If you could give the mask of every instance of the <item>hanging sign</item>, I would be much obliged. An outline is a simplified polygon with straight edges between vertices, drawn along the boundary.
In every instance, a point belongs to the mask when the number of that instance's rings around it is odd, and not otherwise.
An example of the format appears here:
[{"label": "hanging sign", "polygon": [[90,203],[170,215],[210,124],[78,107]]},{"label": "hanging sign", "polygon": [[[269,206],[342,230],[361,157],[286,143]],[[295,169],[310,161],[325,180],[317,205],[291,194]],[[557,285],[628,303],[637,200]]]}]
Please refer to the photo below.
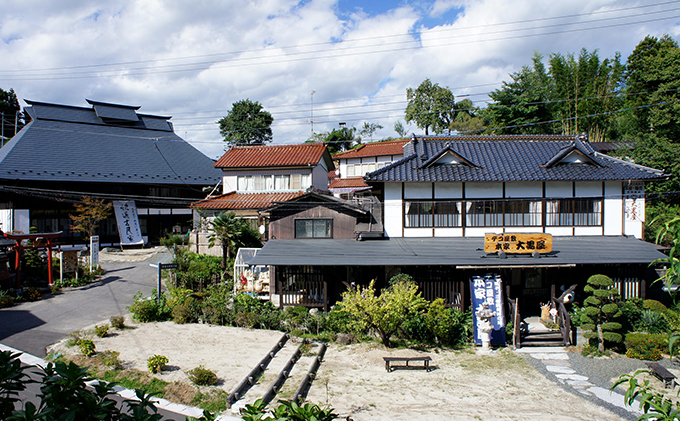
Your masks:
[{"label": "hanging sign", "polygon": [[474,334],[474,339],[476,344],[482,344],[482,333],[478,328],[478,320],[476,314],[483,308],[483,304],[486,304],[488,309],[496,314],[490,321],[493,328],[491,332],[491,344],[500,345],[505,345],[506,341],[505,330],[505,323],[503,299],[502,288],[502,280],[500,275],[487,275],[485,276],[473,276],[470,281],[472,297],[472,303]]},{"label": "hanging sign", "polygon": [[485,234],[484,251],[487,253],[492,253],[502,251],[508,254],[530,254],[536,251],[540,253],[547,253],[552,251],[552,235],[541,233],[513,233],[491,234]]},{"label": "hanging sign", "polygon": [[115,201],[113,202],[121,244],[122,245],[142,245],[144,242],[140,229],[138,216],[135,201]]}]

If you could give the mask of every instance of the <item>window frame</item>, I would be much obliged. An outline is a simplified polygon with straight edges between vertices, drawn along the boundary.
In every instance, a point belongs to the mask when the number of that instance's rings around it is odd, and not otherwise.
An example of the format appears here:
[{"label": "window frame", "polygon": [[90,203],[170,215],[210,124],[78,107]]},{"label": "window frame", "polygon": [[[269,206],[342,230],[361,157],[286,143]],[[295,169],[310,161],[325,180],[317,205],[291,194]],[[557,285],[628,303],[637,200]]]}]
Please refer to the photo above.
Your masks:
[{"label": "window frame", "polygon": [[[294,218],[294,238],[299,239],[333,239],[333,218]],[[298,222],[312,223],[311,236],[299,236],[298,227]],[[324,222],[326,226],[324,230],[329,235],[321,236],[316,236],[317,230],[316,223],[319,222]]]}]

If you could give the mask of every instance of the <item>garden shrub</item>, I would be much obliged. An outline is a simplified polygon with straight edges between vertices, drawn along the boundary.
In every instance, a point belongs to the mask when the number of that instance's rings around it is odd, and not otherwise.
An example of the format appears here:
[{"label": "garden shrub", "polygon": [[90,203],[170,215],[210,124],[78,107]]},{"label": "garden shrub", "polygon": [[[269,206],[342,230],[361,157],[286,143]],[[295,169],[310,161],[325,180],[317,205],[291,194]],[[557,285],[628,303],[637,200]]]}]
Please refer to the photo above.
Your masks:
[{"label": "garden shrub", "polygon": [[121,363],[119,359],[120,353],[121,352],[109,350],[105,350],[97,354],[97,358],[101,361],[102,364],[108,367],[117,368],[121,368]]},{"label": "garden shrub", "polygon": [[669,309],[663,314],[667,324],[667,332],[676,332],[680,331],[680,314],[675,310]]},{"label": "garden shrub", "polygon": [[111,316],[110,318],[110,322],[111,326],[117,329],[123,329],[126,327],[125,324],[125,320],[124,316]]},{"label": "garden shrub", "polygon": [[195,253],[187,249],[180,248],[176,250],[174,262],[178,264],[178,268],[174,270],[176,287],[190,289],[195,291],[200,290],[213,284],[222,278],[223,270],[220,257]]},{"label": "garden shrub", "polygon": [[587,279],[587,284],[584,288],[584,292],[591,294],[584,301],[584,311],[581,317],[581,328],[585,331],[583,336],[589,340],[589,344],[593,346],[597,346],[601,353],[607,348],[619,347],[624,337],[618,332],[623,328],[622,324],[617,321],[623,314],[615,300],[618,296],[618,289],[612,287],[614,282],[608,277],[604,275],[594,275]]},{"label": "garden shrub", "polygon": [[402,331],[407,339],[415,340],[419,342],[441,346],[456,347],[463,345],[471,339],[472,327],[472,322],[471,313],[464,313],[456,309],[446,307],[443,299],[439,298],[429,304],[426,312],[418,312],[411,315],[404,323],[402,327]]},{"label": "garden shrub", "polygon": [[40,300],[41,296],[41,295],[40,291],[33,287],[28,287],[24,288],[21,294],[21,299],[25,301],[29,301],[30,302]]},{"label": "garden shrub", "polygon": [[184,304],[187,298],[191,294],[195,291],[185,288],[172,288],[168,290],[169,296],[167,300],[167,306],[172,310],[178,305]]},{"label": "garden shrub", "polygon": [[644,309],[641,313],[640,319],[637,326],[636,325],[636,330],[651,333],[659,333],[666,332],[668,328],[668,324],[666,319],[663,313],[654,310],[648,309]]},{"label": "garden shrub", "polygon": [[192,312],[189,306],[185,304],[181,304],[175,306],[172,311],[172,319],[174,323],[179,324],[185,324],[191,322],[192,317],[191,316]]},{"label": "garden shrub", "polygon": [[647,299],[643,301],[643,308],[646,309],[652,310],[660,313],[664,313],[667,309],[667,307],[659,301],[651,299]]},{"label": "garden shrub", "polygon": [[236,327],[240,327],[252,329],[258,325],[258,315],[253,312],[242,312],[240,313],[235,313],[234,324]]},{"label": "garden shrub", "polygon": [[630,358],[656,361],[662,359],[662,350],[668,348],[668,339],[666,334],[655,334],[634,332],[626,334],[625,338],[626,352],[626,356]]},{"label": "garden shrub", "polygon": [[202,366],[199,366],[187,372],[189,379],[195,384],[201,386],[211,386],[216,384],[218,380],[217,375],[213,371]]},{"label": "garden shrub", "polygon": [[200,318],[205,322],[220,325],[232,324],[234,319],[234,315],[232,310],[227,307],[232,298],[232,291],[227,284],[217,284],[209,287],[203,290],[204,297],[201,303]]},{"label": "garden shrub", "polygon": [[139,292],[133,296],[134,301],[132,305],[126,308],[132,313],[132,318],[142,323],[158,321],[166,321],[170,319],[171,313],[166,302],[167,299],[164,291],[161,295],[160,300],[157,299],[157,293],[155,288],[150,297],[144,297],[141,292]]},{"label": "garden shrub", "polygon": [[147,366],[150,372],[155,374],[159,373],[164,370],[166,365],[169,361],[169,359],[162,355],[154,355],[148,358],[147,362]]},{"label": "garden shrub", "polygon": [[4,290],[0,290],[0,308],[12,307],[14,304],[15,298],[8,293],[8,292]]},{"label": "garden shrub", "polygon": [[641,298],[636,297],[632,297],[627,299],[622,303],[621,308],[623,315],[621,319],[625,331],[637,331],[640,323],[640,319],[643,309],[642,305],[643,301]]},{"label": "garden shrub", "polygon": [[89,357],[95,354],[96,352],[95,346],[94,342],[90,339],[79,339],[76,344],[79,348],[81,352],[84,356]]},{"label": "garden shrub", "polygon": [[102,338],[107,336],[108,334],[109,327],[108,325],[104,325],[100,326],[95,325],[94,331],[95,331],[96,336]]}]

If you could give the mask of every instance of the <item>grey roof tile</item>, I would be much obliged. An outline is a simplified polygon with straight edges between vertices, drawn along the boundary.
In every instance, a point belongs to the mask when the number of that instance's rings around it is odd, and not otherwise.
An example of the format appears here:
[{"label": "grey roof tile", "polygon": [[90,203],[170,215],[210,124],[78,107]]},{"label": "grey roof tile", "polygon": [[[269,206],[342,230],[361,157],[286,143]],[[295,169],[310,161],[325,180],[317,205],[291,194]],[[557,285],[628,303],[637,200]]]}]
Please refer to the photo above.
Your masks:
[{"label": "grey roof tile", "polygon": [[[463,181],[467,182],[514,181],[589,181],[612,180],[661,180],[667,177],[662,171],[634,164],[599,153],[592,148],[589,143],[570,136],[453,136],[449,137],[421,137],[404,146],[405,156],[402,160],[366,175],[366,181],[405,182],[440,182]],[[474,167],[456,164],[427,165],[432,158],[438,156],[446,147],[478,166]],[[550,161],[559,161],[560,155],[569,149],[577,150],[599,165],[588,164],[570,164]]]},{"label": "grey roof tile", "polygon": [[[213,167],[213,161],[175,134],[166,117],[142,115],[138,125],[131,127],[108,124],[97,117],[93,109],[32,102],[34,120],[27,125],[0,150],[0,179],[42,181],[81,181],[123,183],[214,185],[221,179],[221,172]],[[148,129],[145,124],[153,127]]]}]

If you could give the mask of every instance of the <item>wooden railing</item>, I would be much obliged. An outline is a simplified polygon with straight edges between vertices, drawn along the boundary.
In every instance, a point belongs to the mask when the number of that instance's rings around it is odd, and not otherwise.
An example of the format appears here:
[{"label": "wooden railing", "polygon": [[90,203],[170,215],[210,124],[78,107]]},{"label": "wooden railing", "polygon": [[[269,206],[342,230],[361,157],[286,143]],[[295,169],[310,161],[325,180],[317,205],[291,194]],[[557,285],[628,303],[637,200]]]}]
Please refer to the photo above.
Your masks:
[{"label": "wooden railing", "polygon": [[569,346],[574,345],[572,335],[571,317],[564,304],[564,298],[573,291],[578,286],[575,284],[563,292],[559,297],[555,297],[555,285],[552,286],[551,297],[552,304],[558,311],[557,315],[564,346]]},{"label": "wooden railing", "polygon": [[438,298],[444,299],[445,305],[448,307],[452,307],[462,311],[464,308],[464,291],[465,285],[461,282],[454,282],[447,280],[443,280],[441,281],[435,281],[417,282],[419,289],[422,293],[423,298],[431,302]]}]

